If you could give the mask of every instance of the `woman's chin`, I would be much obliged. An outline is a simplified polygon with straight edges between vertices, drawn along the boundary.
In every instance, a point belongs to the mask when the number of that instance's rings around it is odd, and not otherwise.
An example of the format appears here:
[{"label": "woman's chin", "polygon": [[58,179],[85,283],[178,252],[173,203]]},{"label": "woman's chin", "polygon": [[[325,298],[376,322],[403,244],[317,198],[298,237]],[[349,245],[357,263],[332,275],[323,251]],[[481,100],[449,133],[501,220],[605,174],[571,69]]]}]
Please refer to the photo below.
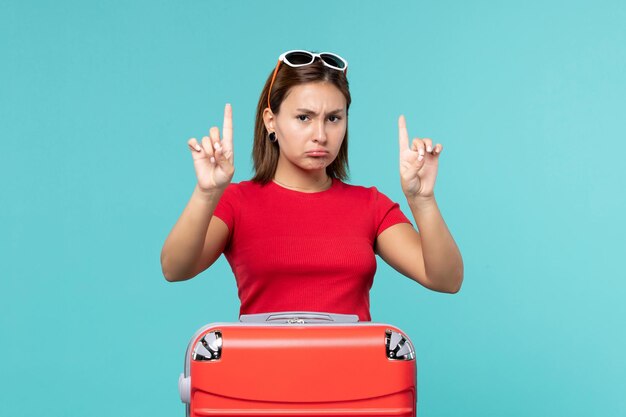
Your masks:
[{"label": "woman's chin", "polygon": [[301,165],[304,169],[311,170],[324,170],[331,164],[333,160],[329,157],[321,157],[319,158],[310,158]]},{"label": "woman's chin", "polygon": [[329,164],[325,163],[318,163],[316,164],[307,164],[307,165],[304,169],[308,171],[325,171],[325,170]]}]

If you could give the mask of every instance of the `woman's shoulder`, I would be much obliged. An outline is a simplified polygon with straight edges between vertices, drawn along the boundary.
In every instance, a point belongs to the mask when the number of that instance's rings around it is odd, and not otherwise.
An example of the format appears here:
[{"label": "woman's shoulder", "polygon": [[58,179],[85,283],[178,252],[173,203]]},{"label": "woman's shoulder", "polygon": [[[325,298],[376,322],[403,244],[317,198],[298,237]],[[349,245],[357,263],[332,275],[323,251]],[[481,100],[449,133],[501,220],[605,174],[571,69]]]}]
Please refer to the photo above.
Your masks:
[{"label": "woman's shoulder", "polygon": [[382,192],[375,186],[371,185],[372,186],[349,184],[342,181],[338,181],[338,185],[339,195],[343,195],[347,199],[352,201],[356,204],[372,204],[377,205],[386,202],[390,200],[388,196]]},{"label": "woman's shoulder", "polygon": [[356,195],[367,196],[371,197],[382,193],[378,190],[376,186],[369,186],[350,184],[344,182],[340,180],[337,180],[338,186],[342,191]]},{"label": "woman's shoulder", "polygon": [[236,191],[256,189],[263,187],[263,184],[250,180],[243,180],[245,181],[236,182],[232,182],[228,185],[227,190]]},{"label": "woman's shoulder", "polygon": [[267,189],[266,185],[255,181],[249,180],[245,180],[238,182],[231,182],[225,190],[224,194],[227,194],[240,197],[245,195],[256,194],[263,191]]}]

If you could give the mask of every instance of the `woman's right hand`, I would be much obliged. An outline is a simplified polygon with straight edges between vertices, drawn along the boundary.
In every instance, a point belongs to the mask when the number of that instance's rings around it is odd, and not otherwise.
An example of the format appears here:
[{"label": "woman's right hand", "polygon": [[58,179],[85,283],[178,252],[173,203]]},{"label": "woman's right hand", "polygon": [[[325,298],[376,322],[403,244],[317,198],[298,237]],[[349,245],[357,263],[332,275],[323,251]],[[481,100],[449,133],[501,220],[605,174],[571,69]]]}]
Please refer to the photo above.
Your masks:
[{"label": "woman's right hand", "polygon": [[232,136],[233,136],[232,119],[232,108],[230,104],[226,104],[224,112],[223,131],[223,136],[220,140],[219,128],[214,126],[210,129],[209,136],[203,137],[200,145],[195,137],[188,140],[188,145],[191,151],[199,187],[201,191],[208,192],[226,188],[231,181],[234,173],[234,160]]}]

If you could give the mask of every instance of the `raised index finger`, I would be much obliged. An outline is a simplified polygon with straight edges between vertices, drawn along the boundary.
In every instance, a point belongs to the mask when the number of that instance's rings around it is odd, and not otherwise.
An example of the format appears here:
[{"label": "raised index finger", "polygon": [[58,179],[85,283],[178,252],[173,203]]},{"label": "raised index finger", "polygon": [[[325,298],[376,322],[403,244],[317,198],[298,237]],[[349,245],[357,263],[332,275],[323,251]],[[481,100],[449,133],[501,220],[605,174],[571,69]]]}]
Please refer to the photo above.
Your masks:
[{"label": "raised index finger", "polygon": [[409,147],[409,138],[407,129],[406,125],[406,121],[404,115],[400,115],[399,120],[398,118],[399,140],[399,146],[401,152]]},{"label": "raised index finger", "polygon": [[232,112],[232,107],[228,102],[225,106],[224,113],[223,130],[222,128],[223,136],[223,144],[224,150],[232,150],[233,135]]}]

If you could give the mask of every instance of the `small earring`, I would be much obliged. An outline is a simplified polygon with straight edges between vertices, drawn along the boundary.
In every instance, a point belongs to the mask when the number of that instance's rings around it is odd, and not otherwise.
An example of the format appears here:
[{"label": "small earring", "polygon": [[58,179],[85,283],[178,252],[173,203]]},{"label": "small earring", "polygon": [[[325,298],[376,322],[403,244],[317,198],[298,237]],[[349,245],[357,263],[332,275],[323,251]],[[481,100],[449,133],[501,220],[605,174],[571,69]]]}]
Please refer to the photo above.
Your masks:
[{"label": "small earring", "polygon": [[275,132],[271,132],[269,135],[269,141],[273,143],[275,143],[277,140]]}]

